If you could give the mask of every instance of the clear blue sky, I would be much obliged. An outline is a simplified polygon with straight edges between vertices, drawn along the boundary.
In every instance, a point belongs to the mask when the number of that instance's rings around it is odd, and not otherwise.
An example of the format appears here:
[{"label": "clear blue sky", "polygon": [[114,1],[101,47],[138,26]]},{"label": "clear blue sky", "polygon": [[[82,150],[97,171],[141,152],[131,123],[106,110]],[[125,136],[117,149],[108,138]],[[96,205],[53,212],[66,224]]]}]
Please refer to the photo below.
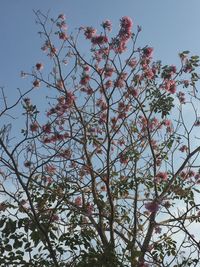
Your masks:
[{"label": "clear blue sky", "polygon": [[18,87],[25,86],[25,83],[21,81],[19,74],[21,70],[29,71],[34,64],[40,59],[41,55],[40,47],[41,43],[37,34],[38,28],[34,22],[35,18],[32,9],[39,9],[45,12],[49,9],[52,16],[56,16],[60,13],[65,13],[70,27],[70,31],[81,25],[93,25],[97,27],[104,19],[111,19],[117,26],[121,17],[126,15],[133,18],[135,25],[140,24],[143,30],[140,39],[140,46],[148,44],[155,48],[155,57],[166,63],[177,63],[177,52],[184,50],[190,50],[194,54],[200,54],[200,0],[126,0],[122,1],[118,0],[36,0],[0,0],[0,62],[1,66],[0,79],[0,86],[5,86],[10,94]]}]

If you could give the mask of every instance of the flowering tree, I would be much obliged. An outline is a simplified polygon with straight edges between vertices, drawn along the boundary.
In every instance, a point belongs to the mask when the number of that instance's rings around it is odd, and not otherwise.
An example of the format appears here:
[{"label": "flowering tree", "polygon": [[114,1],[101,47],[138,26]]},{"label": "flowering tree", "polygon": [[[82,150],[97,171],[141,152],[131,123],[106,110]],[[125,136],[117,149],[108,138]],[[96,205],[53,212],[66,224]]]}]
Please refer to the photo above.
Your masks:
[{"label": "flowering tree", "polygon": [[[103,21],[100,34],[92,27],[81,27],[73,37],[68,32],[64,15],[59,15],[57,19],[51,19],[38,11],[36,13],[37,22],[41,28],[40,35],[44,42],[42,49],[49,59],[49,64],[36,63],[31,73],[21,73],[31,79],[32,87],[25,92],[20,92],[20,96],[14,104],[9,104],[2,87],[1,117],[4,124],[0,133],[0,174],[1,179],[0,228],[0,258],[1,266],[83,266],[128,266],[134,267],[161,266],[197,266],[200,254],[199,238],[193,229],[199,224],[199,192],[200,174],[199,155],[200,149],[198,127],[200,123],[198,112],[199,100],[196,85],[199,78],[196,72],[199,60],[197,56],[190,56],[188,50],[180,53],[180,66],[168,65],[163,66],[160,61],[153,61],[153,48],[146,46],[140,49],[135,45],[141,28],[134,29],[132,20],[128,17],[123,17],[120,21],[119,31],[114,37],[110,37],[112,25],[109,20]],[[23,113],[18,124],[12,127],[17,113]],[[42,101],[34,101],[35,93]],[[48,96],[42,100],[44,93]]]}]

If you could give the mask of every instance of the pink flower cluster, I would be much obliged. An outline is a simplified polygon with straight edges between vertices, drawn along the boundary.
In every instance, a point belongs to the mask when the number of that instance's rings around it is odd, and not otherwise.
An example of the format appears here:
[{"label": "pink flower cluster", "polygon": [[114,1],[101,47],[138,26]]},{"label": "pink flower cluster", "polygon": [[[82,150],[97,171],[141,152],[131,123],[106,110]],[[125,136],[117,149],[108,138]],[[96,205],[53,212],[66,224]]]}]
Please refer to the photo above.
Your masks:
[{"label": "pink flower cluster", "polygon": [[88,203],[86,210],[87,208],[87,213],[90,217],[91,216],[93,211],[94,211],[94,207],[93,204]]},{"label": "pink flower cluster", "polygon": [[150,212],[152,213],[153,212],[157,212],[159,208],[159,204],[156,202],[152,202],[154,201],[150,202],[149,202],[145,204],[145,208]]},{"label": "pink flower cluster", "polygon": [[147,58],[153,57],[152,56],[153,52],[153,48],[151,47],[145,47],[143,50],[143,56]]},{"label": "pink flower cluster", "polygon": [[131,67],[131,68],[135,68],[137,64],[137,59],[135,58],[131,58],[128,62],[127,60],[127,65]]},{"label": "pink flower cluster", "polygon": [[113,67],[109,66],[106,66],[104,70],[104,74],[105,78],[110,77],[111,77],[114,71]]},{"label": "pink flower cluster", "polygon": [[129,161],[129,159],[127,155],[125,154],[127,153],[121,153],[119,157],[121,165],[122,164],[127,164]]},{"label": "pink flower cluster", "polygon": [[172,94],[174,94],[176,91],[176,81],[174,80],[165,80],[164,83],[164,89]]},{"label": "pink flower cluster", "polygon": [[46,135],[43,139],[43,141],[45,144],[58,142],[63,141],[66,139],[68,139],[69,135],[68,137],[68,133],[60,134],[61,133],[56,133],[52,135],[47,137]]},{"label": "pink flower cluster", "polygon": [[96,101],[96,105],[99,107],[101,107],[99,108],[103,111],[107,109],[107,104],[103,99],[99,99]]},{"label": "pink flower cluster", "polygon": [[64,40],[64,41],[68,39],[68,37],[66,33],[62,31],[62,32],[59,33],[59,39]]},{"label": "pink flower cluster", "polygon": [[84,34],[87,40],[88,39],[89,39],[93,38],[96,34],[96,29],[95,29],[92,27],[86,27],[84,33]]},{"label": "pink flower cluster", "polygon": [[125,16],[124,18],[123,16],[120,22],[121,27],[117,38],[113,39],[112,48],[113,48],[115,52],[119,53],[123,53],[126,49],[126,45],[130,38],[131,38],[132,34],[131,29],[133,25],[132,19],[129,17]]},{"label": "pink flower cluster", "polygon": [[125,85],[125,81],[128,75],[126,74],[128,73],[122,72],[116,80],[115,82],[115,86],[119,88],[123,88]]},{"label": "pink flower cluster", "polygon": [[168,133],[171,133],[173,128],[172,129],[172,124],[171,120],[167,119],[166,118],[163,122],[164,126],[165,126]]},{"label": "pink flower cluster", "polygon": [[112,29],[112,24],[110,20],[106,20],[102,23],[102,27],[106,30],[111,31]]},{"label": "pink flower cluster", "polygon": [[35,132],[39,129],[39,126],[37,122],[34,122],[30,124],[30,131]]},{"label": "pink flower cluster", "polygon": [[178,94],[178,98],[181,104],[185,104],[185,99],[186,101],[185,97],[185,94],[183,92],[179,92]]},{"label": "pink flower cluster", "polygon": [[42,63],[37,63],[35,66],[38,71],[42,70],[44,66],[43,65]]},{"label": "pink flower cluster", "polygon": [[91,38],[91,40],[92,44],[95,45],[102,45],[108,42],[108,37],[104,35],[98,35]]},{"label": "pink flower cluster", "polygon": [[188,152],[188,147],[185,145],[182,146],[178,149],[182,152]]},{"label": "pink flower cluster", "polygon": [[82,85],[87,85],[90,80],[90,76],[88,74],[84,74],[81,78],[80,83]]},{"label": "pink flower cluster", "polygon": [[51,133],[51,124],[49,123],[46,124],[42,126],[42,131],[45,133]]},{"label": "pink flower cluster", "polygon": [[155,178],[156,182],[158,182],[167,181],[168,179],[168,174],[165,172],[161,172],[157,173],[157,174]]},{"label": "pink flower cluster", "polygon": [[56,170],[56,167],[54,165],[50,164],[48,165],[46,165],[44,169],[45,169],[45,171],[49,174],[55,174]]},{"label": "pink flower cluster", "polygon": [[74,94],[73,93],[73,92],[68,91],[67,93],[66,91],[66,96],[62,96],[58,98],[58,104],[54,107],[56,108],[52,108],[48,111],[47,116],[49,116],[53,114],[58,114],[56,115],[61,116],[72,107],[74,102],[76,98]]},{"label": "pink flower cluster", "polygon": [[40,87],[40,81],[37,79],[33,81],[33,87]]},{"label": "pink flower cluster", "polygon": [[161,75],[163,77],[161,78],[168,79],[168,80],[171,79],[174,74],[176,74],[176,70],[177,72],[176,67],[177,66],[172,65],[170,66],[169,66],[165,68],[164,69]]},{"label": "pink flower cluster", "polygon": [[59,157],[61,157],[65,159],[70,159],[72,155],[72,153],[71,149],[67,149],[69,148],[61,150],[60,154],[59,152]]},{"label": "pink flower cluster", "polygon": [[79,195],[78,197],[76,197],[74,202],[76,206],[80,207],[82,204],[82,199]]}]

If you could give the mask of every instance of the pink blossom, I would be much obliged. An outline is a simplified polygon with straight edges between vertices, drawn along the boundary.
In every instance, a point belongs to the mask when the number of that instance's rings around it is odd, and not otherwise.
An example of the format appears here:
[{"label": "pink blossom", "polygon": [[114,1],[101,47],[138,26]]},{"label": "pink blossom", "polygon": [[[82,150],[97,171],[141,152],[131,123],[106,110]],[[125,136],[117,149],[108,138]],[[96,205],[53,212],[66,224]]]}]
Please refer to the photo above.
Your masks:
[{"label": "pink blossom", "polygon": [[105,112],[101,114],[99,120],[100,125],[101,124],[106,123],[107,118],[107,114]]},{"label": "pink blossom", "polygon": [[156,140],[152,139],[150,142],[151,145],[153,149],[156,149],[154,150],[158,149],[158,145]]},{"label": "pink blossom", "polygon": [[105,84],[105,88],[107,89],[113,86],[113,82],[111,80],[107,80]]},{"label": "pink blossom", "polygon": [[48,48],[48,47],[45,43],[41,48],[41,49],[43,52],[47,52]]},{"label": "pink blossom", "polygon": [[172,65],[171,64],[170,69],[173,74],[175,74],[177,70],[176,71],[176,66]]},{"label": "pink blossom", "polygon": [[53,180],[50,176],[46,176],[45,175],[44,180],[48,185],[51,185],[53,181]]},{"label": "pink blossom", "polygon": [[194,178],[196,179],[194,180],[199,180],[200,178],[200,174],[198,173],[196,173]]},{"label": "pink blossom", "polygon": [[115,82],[115,86],[119,88],[123,88],[125,85],[125,81],[124,80],[126,79],[127,73],[121,73],[121,74],[117,80]]},{"label": "pink blossom", "polygon": [[126,44],[131,37],[132,35],[131,30],[131,26],[132,28],[133,23],[131,19],[132,18],[127,17],[123,17],[120,21],[121,27],[117,38],[114,38],[112,42],[111,47],[117,53],[123,53],[126,49]]},{"label": "pink blossom", "polygon": [[139,92],[138,91],[137,89],[130,87],[128,91],[128,93],[134,97],[134,98],[138,97]]},{"label": "pink blossom", "polygon": [[49,53],[50,57],[56,56],[55,55],[57,52],[57,48],[53,46],[51,46],[50,49],[50,55]]},{"label": "pink blossom", "polygon": [[108,42],[108,40],[107,36],[101,35],[97,35],[99,36],[95,36],[91,38],[91,41],[93,45],[100,45],[104,44]]},{"label": "pink blossom", "polygon": [[152,118],[149,122],[148,126],[150,130],[155,130],[156,127],[158,127],[159,122],[157,118],[153,117],[155,118]]},{"label": "pink blossom", "polygon": [[126,29],[130,29],[133,25],[133,22],[131,18],[127,16],[126,16],[122,17],[122,19],[120,21],[121,27]]},{"label": "pink blossom", "polygon": [[167,128],[166,127],[167,132],[171,132],[172,130],[172,122],[169,120],[167,119],[163,121],[163,123]]},{"label": "pink blossom", "polygon": [[179,92],[178,94],[178,98],[181,104],[185,104],[185,94],[183,92]]},{"label": "pink blossom", "polygon": [[152,213],[153,212],[157,212],[159,208],[159,204],[156,202],[149,202],[145,204],[145,208],[150,212]]},{"label": "pink blossom", "polygon": [[130,66],[131,68],[135,68],[137,64],[137,59],[136,58],[132,58],[127,62],[128,66]]},{"label": "pink blossom", "polygon": [[188,174],[188,178],[189,176],[190,178],[195,176],[196,173],[192,170],[189,170]]},{"label": "pink blossom", "polygon": [[86,39],[90,39],[95,36],[96,32],[96,29],[95,29],[91,27],[86,27],[84,33],[84,34],[86,38]]},{"label": "pink blossom", "polygon": [[166,80],[164,86],[165,90],[168,91],[173,94],[176,92],[176,81],[172,80]]},{"label": "pink blossom", "polygon": [[54,165],[50,164],[45,166],[45,171],[49,173],[50,174],[55,174],[56,170],[56,167]]},{"label": "pink blossom", "polygon": [[109,31],[113,30],[112,29],[112,24],[110,20],[105,20],[102,24],[102,26],[103,28],[108,30]]},{"label": "pink blossom", "polygon": [[66,19],[65,14],[59,14],[58,18],[64,20]]},{"label": "pink blossom", "polygon": [[71,150],[69,149],[64,149],[64,151],[63,149],[59,155],[60,156],[66,159],[70,159],[72,154]]},{"label": "pink blossom", "polygon": [[67,34],[64,32],[60,32],[59,35],[59,39],[63,40],[67,40],[68,38]]},{"label": "pink blossom", "polygon": [[51,125],[52,124],[48,123],[42,126],[42,130],[46,133],[51,133]]},{"label": "pink blossom", "polygon": [[39,126],[37,122],[32,122],[34,123],[30,124],[30,130],[33,132],[37,131],[39,127]]},{"label": "pink blossom", "polygon": [[42,70],[44,66],[43,65],[42,63],[37,63],[35,66],[38,71]]},{"label": "pink blossom", "polygon": [[50,138],[47,138],[47,137],[43,139],[44,144],[47,144],[51,142]]},{"label": "pink blossom", "polygon": [[87,213],[90,217],[91,216],[93,211],[94,211],[94,207],[92,203],[91,205],[90,202],[87,206]]},{"label": "pink blossom", "polygon": [[40,81],[36,79],[33,83],[33,86],[36,87],[40,87]]},{"label": "pink blossom", "polygon": [[129,160],[126,154],[121,153],[119,157],[120,161],[120,163],[125,164],[127,164]]},{"label": "pink blossom", "polygon": [[184,67],[183,66],[183,71],[186,73],[191,72],[193,69],[192,65],[190,65],[192,64],[187,61]]},{"label": "pink blossom", "polygon": [[114,70],[111,66],[107,66],[104,71],[104,75],[107,79],[107,77],[111,77],[114,71]]},{"label": "pink blossom", "polygon": [[148,71],[150,62],[150,58],[144,57],[143,58],[140,63],[142,67],[142,68],[144,71]]},{"label": "pink blossom", "polygon": [[122,79],[117,79],[115,83],[115,86],[119,88],[123,88],[125,84],[124,80]]},{"label": "pink blossom", "polygon": [[120,54],[124,52],[126,49],[126,41],[122,40],[123,39],[115,40],[114,38],[113,42],[112,47],[113,48],[115,52]]},{"label": "pink blossom", "polygon": [[82,76],[80,82],[81,85],[87,85],[90,80],[90,76],[86,74]]},{"label": "pink blossom", "polygon": [[57,214],[53,214],[51,218],[51,219],[53,222],[58,221],[59,221],[59,216]]},{"label": "pink blossom", "polygon": [[172,122],[170,121],[172,120],[167,119],[166,118],[163,122],[166,127],[171,127]]},{"label": "pink blossom", "polygon": [[154,230],[156,234],[160,234],[162,230],[162,228],[158,226],[157,227],[156,226]]},{"label": "pink blossom", "polygon": [[107,109],[107,104],[103,99],[99,99],[96,101],[96,105],[101,108],[102,111]]},{"label": "pink blossom", "polygon": [[[122,138],[118,140],[117,143],[118,144],[121,146],[125,145],[125,140]],[[116,120],[118,119],[116,118],[115,118]]]},{"label": "pink blossom", "polygon": [[172,206],[171,205],[169,201],[167,201],[163,203],[163,206],[167,209],[168,209]]},{"label": "pink blossom", "polygon": [[84,65],[84,67],[83,67],[85,72],[89,72],[90,70],[90,66],[88,65]]},{"label": "pink blossom", "polygon": [[120,111],[124,109],[125,109],[126,106],[124,102],[119,102],[118,105],[118,110]]},{"label": "pink blossom", "polygon": [[106,186],[104,184],[102,187],[101,185],[101,190],[104,191],[106,191]]},{"label": "pink blossom", "polygon": [[64,84],[63,80],[58,80],[56,84],[56,87],[60,89],[64,89]]},{"label": "pink blossom", "polygon": [[186,172],[184,171],[183,170],[180,174],[180,177],[183,179],[185,179],[187,176]]},{"label": "pink blossom", "polygon": [[73,92],[68,91],[66,94],[66,98],[65,102],[67,106],[67,107],[71,107],[73,104],[76,98],[74,94],[73,93]]},{"label": "pink blossom", "polygon": [[159,181],[167,181],[168,179],[168,174],[165,172],[159,172],[156,176],[156,180]]},{"label": "pink blossom", "polygon": [[182,146],[178,149],[182,152],[187,152],[188,151],[188,147],[185,145]]},{"label": "pink blossom", "polygon": [[57,28],[58,27],[62,30],[67,30],[67,25],[65,21],[64,20],[60,22],[57,22],[56,26],[57,24]]},{"label": "pink blossom", "polygon": [[78,197],[76,197],[74,202],[76,206],[80,207],[82,204],[82,199],[79,195]]},{"label": "pink blossom", "polygon": [[152,80],[154,77],[154,72],[150,69],[149,69],[145,71],[144,75],[147,79]]},{"label": "pink blossom", "polygon": [[161,166],[162,160],[163,159],[159,158],[157,159],[156,160],[156,164],[157,166]]},{"label": "pink blossom", "polygon": [[197,119],[195,123],[194,122],[194,126],[200,126],[200,119]]},{"label": "pink blossom", "polygon": [[24,166],[27,168],[31,167],[32,163],[32,162],[28,160],[24,162]]},{"label": "pink blossom", "polygon": [[92,95],[94,91],[93,90],[91,87],[86,88],[84,87],[80,89],[81,91],[87,93],[88,95]]},{"label": "pink blossom", "polygon": [[184,80],[183,83],[186,88],[189,86],[189,81],[188,80]]},{"label": "pink blossom", "polygon": [[131,37],[131,31],[130,31],[126,29],[122,28],[123,29],[120,29],[119,33],[120,41],[121,45],[125,47],[126,43]]},{"label": "pink blossom", "polygon": [[117,122],[117,118],[116,117],[112,117],[111,120],[111,121],[113,125],[114,126],[115,126]]},{"label": "pink blossom", "polygon": [[153,48],[151,47],[147,47],[143,49],[143,53],[145,57],[150,58],[148,57],[152,57],[153,52]]}]

